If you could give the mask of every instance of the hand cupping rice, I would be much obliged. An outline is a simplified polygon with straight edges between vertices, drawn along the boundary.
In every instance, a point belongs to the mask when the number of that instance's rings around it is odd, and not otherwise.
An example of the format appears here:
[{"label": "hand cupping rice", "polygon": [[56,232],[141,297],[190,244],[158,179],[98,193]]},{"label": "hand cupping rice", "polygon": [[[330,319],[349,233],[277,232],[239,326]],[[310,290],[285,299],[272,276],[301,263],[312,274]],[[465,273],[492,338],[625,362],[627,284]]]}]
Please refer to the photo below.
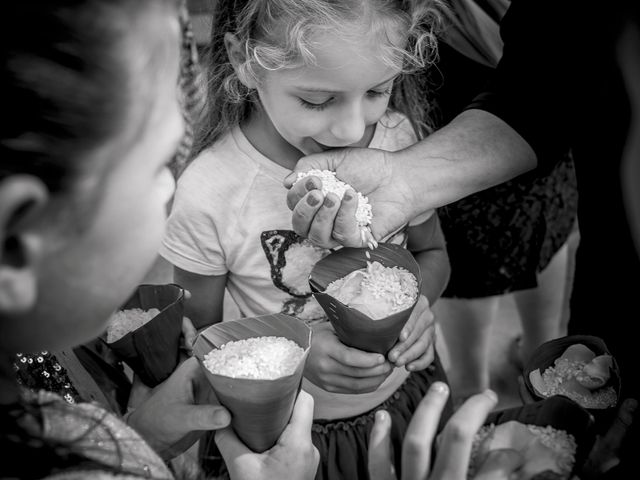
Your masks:
[{"label": "hand cupping rice", "polygon": [[141,327],[161,312],[156,308],[152,308],[148,310],[144,310],[139,308],[130,309],[120,310],[113,314],[109,321],[107,329],[107,342],[112,343],[120,339],[130,332],[135,330]]},{"label": "hand cupping rice", "polygon": [[208,354],[204,355],[203,363],[208,370],[214,374],[235,378],[271,380],[293,374],[298,366],[304,354],[304,350],[295,342],[284,337],[268,336],[263,336],[228,342],[219,348],[211,350]]},{"label": "hand cupping rice", "polygon": [[367,268],[357,270],[344,277],[331,282],[324,292],[346,305],[364,313],[374,320],[378,320],[387,317],[392,314],[407,309],[413,305],[418,295],[418,283],[416,277],[409,271],[401,267],[386,267],[377,261],[367,262]]},{"label": "hand cupping rice", "polygon": [[[324,195],[331,192],[338,196],[341,201],[347,189],[353,188],[348,184],[336,178],[336,173],[328,170],[319,170],[315,169],[304,172],[300,172],[297,177],[297,181],[308,176],[318,176],[322,181],[322,191]],[[356,191],[358,200],[358,204],[355,216],[359,226],[364,227],[368,226],[371,222],[372,216],[372,208],[368,201],[367,197]]]}]

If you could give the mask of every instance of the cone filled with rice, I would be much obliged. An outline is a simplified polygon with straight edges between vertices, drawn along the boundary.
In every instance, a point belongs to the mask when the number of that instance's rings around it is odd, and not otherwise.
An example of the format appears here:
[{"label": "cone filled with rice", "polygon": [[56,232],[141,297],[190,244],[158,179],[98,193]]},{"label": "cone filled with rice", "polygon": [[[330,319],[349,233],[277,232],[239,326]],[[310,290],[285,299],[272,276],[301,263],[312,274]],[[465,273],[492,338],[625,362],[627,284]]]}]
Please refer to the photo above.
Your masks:
[{"label": "cone filled with rice", "polygon": [[289,422],[301,383],[304,366],[311,342],[311,329],[301,321],[284,314],[274,314],[225,322],[211,326],[200,333],[194,345],[194,353],[201,365],[220,402],[232,413],[231,425],[241,440],[255,452],[264,452],[273,446]]},{"label": "cone filled with rice", "polygon": [[519,478],[543,478],[568,479],[579,472],[593,445],[596,437],[592,416],[575,402],[563,396],[554,396],[544,400],[518,407],[492,412],[474,438],[469,462],[468,479],[473,477],[491,450],[504,449],[512,449],[518,451],[524,460],[518,471]]},{"label": "cone filled with rice", "polygon": [[563,395],[575,401],[594,416],[599,430],[605,429],[616,414],[621,385],[620,372],[616,361],[609,351],[604,341],[599,337],[583,335],[571,335],[548,341],[537,348],[525,366],[523,373],[524,381],[527,389],[534,398],[543,399],[555,395]]},{"label": "cone filled with rice", "polygon": [[401,331],[417,302],[421,289],[421,276],[419,266],[409,251],[395,244],[382,243],[373,250],[362,248],[343,248],[333,252],[318,262],[311,271],[309,282],[315,297],[327,315],[340,341],[346,345],[362,350],[386,355],[396,342]]},{"label": "cone filled with rice", "polygon": [[104,339],[107,344],[116,354],[123,361],[134,371],[147,386],[153,387],[165,380],[178,366],[182,330],[184,289],[174,284],[163,285],[140,285],[126,303],[110,319]]}]

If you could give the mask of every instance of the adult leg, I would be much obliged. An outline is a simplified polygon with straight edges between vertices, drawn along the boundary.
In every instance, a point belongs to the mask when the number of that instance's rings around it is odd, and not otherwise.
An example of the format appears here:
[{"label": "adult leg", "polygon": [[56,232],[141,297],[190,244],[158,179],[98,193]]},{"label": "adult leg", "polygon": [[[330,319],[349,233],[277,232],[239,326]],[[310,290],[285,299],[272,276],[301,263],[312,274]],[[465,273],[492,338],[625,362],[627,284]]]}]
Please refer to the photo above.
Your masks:
[{"label": "adult leg", "polygon": [[451,387],[452,395],[455,404],[473,394],[483,391],[489,387],[489,352],[491,333],[491,326],[497,313],[499,296],[472,299],[440,298],[434,306],[434,312],[441,328],[449,355],[449,367],[447,374]]},{"label": "adult leg", "polygon": [[558,251],[547,266],[538,276],[538,288],[531,289],[514,292],[514,297],[520,317],[523,333],[519,353],[521,360],[526,361],[531,353],[542,343],[566,334],[566,326],[561,328],[566,283],[567,279],[568,247],[565,243]]}]

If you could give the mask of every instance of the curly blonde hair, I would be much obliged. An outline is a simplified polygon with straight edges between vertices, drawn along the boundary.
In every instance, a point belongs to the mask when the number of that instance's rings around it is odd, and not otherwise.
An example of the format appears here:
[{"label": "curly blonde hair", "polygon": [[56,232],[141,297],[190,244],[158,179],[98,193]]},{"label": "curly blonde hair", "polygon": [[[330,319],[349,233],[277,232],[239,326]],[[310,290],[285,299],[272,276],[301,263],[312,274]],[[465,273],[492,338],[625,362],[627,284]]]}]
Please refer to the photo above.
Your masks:
[{"label": "curly blonde hair", "polygon": [[[207,106],[196,132],[194,155],[199,153],[248,117],[257,99],[255,91],[244,86],[248,79],[259,82],[262,72],[293,68],[313,64],[315,60],[311,47],[312,36],[320,32],[332,34],[347,39],[357,39],[364,35],[375,35],[379,40],[383,62],[394,68],[400,68],[401,74],[396,81],[390,99],[390,108],[400,111],[409,117],[419,138],[431,131],[429,116],[431,108],[427,93],[426,75],[412,75],[418,71],[423,71],[435,62],[437,55],[437,37],[448,14],[446,4],[441,0],[222,0],[217,3],[213,16],[211,42],[204,58],[207,75]],[[227,32],[233,33],[243,46],[246,59],[235,70],[229,60],[225,46],[224,37]],[[403,40],[402,44],[393,43],[399,32]]]}]

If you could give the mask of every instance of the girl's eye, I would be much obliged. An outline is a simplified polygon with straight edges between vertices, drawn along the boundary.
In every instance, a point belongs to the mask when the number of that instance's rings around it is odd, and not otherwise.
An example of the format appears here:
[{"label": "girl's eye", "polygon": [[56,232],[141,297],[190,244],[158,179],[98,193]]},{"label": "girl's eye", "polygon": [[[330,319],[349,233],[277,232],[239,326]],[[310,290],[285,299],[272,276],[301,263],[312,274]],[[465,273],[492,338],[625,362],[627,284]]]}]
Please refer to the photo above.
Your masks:
[{"label": "girl's eye", "polygon": [[320,111],[324,110],[330,104],[333,99],[333,97],[332,97],[325,101],[321,103],[314,103],[307,101],[302,98],[298,97],[298,99],[300,103],[303,107],[311,110]]},{"label": "girl's eye", "polygon": [[382,91],[371,90],[367,92],[367,96],[371,98],[377,98],[386,96],[390,95],[392,88],[390,87]]}]

